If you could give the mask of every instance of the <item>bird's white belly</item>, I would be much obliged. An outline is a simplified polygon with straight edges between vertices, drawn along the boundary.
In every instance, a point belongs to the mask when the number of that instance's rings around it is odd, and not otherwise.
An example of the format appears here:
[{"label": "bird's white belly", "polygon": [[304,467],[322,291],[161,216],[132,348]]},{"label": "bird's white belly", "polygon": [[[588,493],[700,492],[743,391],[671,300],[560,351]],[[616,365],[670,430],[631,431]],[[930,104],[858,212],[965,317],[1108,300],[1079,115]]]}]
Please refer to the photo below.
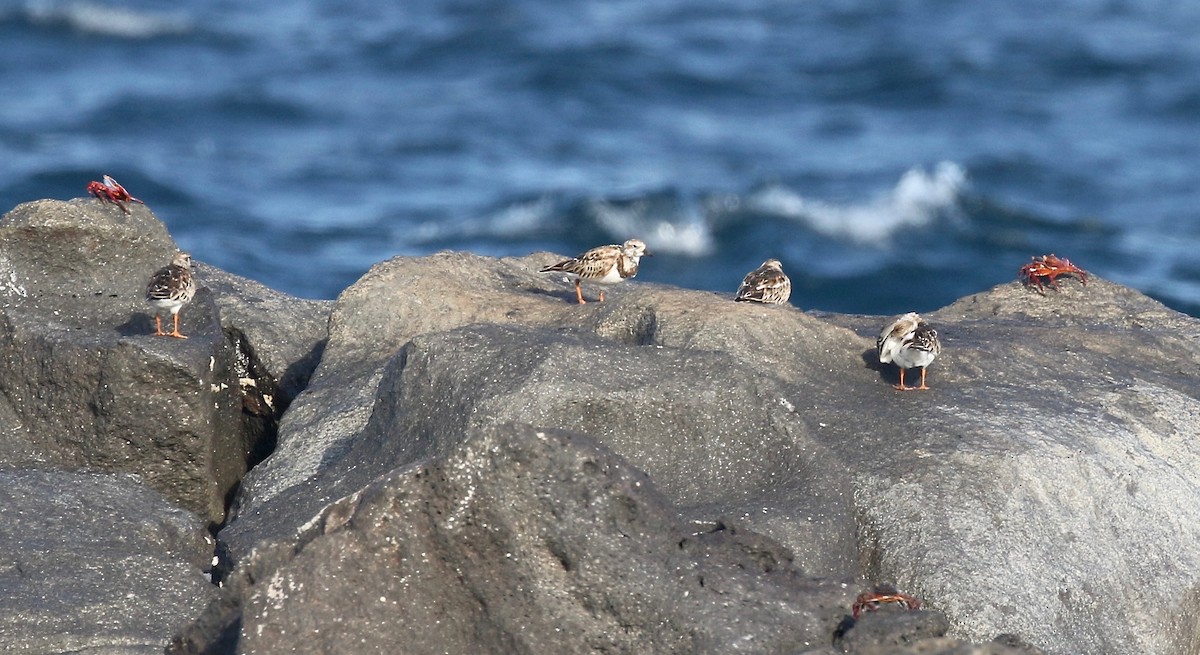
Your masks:
[{"label": "bird's white belly", "polygon": [[904,368],[908,368],[925,367],[931,364],[935,357],[933,353],[928,351],[910,348],[902,348],[893,353],[892,362],[898,366]]},{"label": "bird's white belly", "polygon": [[613,266],[604,276],[591,280],[591,281],[602,284],[614,284],[625,280],[619,274],[617,266]]},{"label": "bird's white belly", "polygon": [[179,311],[183,304],[179,300],[165,299],[156,299],[150,301],[150,304],[155,307],[161,309],[169,310],[173,313]]}]

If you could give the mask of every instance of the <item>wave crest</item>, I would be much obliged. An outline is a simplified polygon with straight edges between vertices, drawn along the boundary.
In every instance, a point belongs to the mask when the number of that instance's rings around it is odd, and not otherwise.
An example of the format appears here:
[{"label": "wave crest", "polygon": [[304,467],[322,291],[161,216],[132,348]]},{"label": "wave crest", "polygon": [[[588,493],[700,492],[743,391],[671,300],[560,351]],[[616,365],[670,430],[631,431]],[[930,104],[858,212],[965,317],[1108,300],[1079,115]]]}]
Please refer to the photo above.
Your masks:
[{"label": "wave crest", "polygon": [[47,26],[64,26],[82,33],[130,39],[147,39],[163,36],[183,34],[192,31],[192,23],[181,14],[156,13],[137,11],[98,3],[84,2],[63,3],[35,2],[26,5],[24,12],[31,24]]},{"label": "wave crest", "polygon": [[712,253],[715,247],[711,228],[690,203],[684,203],[677,193],[668,192],[660,194],[645,196],[631,201],[595,200],[589,203],[588,210],[599,227],[607,234],[611,235],[619,241],[634,235],[640,237],[652,252],[674,253],[692,257],[702,257]]},{"label": "wave crest", "polygon": [[968,185],[966,170],[954,162],[939,162],[931,172],[919,167],[907,170],[894,187],[885,194],[863,204],[841,205],[806,198],[782,186],[771,186],[752,193],[747,199],[750,208],[761,213],[777,215],[802,221],[814,230],[828,236],[850,239],[863,244],[880,245],[898,230],[926,225],[942,216],[958,214],[960,198]]}]

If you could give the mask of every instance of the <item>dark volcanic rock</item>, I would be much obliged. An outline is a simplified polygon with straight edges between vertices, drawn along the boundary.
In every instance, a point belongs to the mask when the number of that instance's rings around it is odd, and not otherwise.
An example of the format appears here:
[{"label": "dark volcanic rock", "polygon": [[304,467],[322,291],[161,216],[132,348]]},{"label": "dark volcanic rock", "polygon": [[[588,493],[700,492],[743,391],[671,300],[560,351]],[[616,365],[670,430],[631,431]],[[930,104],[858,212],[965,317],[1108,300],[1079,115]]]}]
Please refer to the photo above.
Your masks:
[{"label": "dark volcanic rock", "polygon": [[0,389],[42,459],[60,467],[137,473],[162,494],[218,524],[224,516],[225,497],[245,470],[245,444],[240,430],[241,398],[233,368],[234,354],[224,335],[211,294],[202,288],[181,314],[185,340],[152,336],[152,309],[144,300],[146,283],[153,272],[168,263],[176,248],[161,223],[143,205],[131,205],[131,215],[95,200],[43,201],[22,204],[0,219]]},{"label": "dark volcanic rock", "polygon": [[477,653],[674,653],[792,653],[827,643],[858,589],[842,584],[807,578],[792,566],[790,552],[771,540],[724,525],[697,526],[684,524],[646,476],[586,437],[501,426],[481,432],[446,455],[384,477],[327,508],[292,548],[262,550],[246,564],[245,601],[238,652]]},{"label": "dark volcanic rock", "polygon": [[[863,561],[868,577],[893,580],[951,618],[951,633],[981,641],[1001,632],[1017,633],[1050,652],[1185,653],[1195,631],[1170,618],[1200,580],[1200,504],[1191,502],[1200,492],[1200,323],[1126,288],[1094,278],[1085,288],[1071,281],[1043,296],[1012,283],[974,295],[927,316],[943,336],[943,356],[930,370],[931,393],[893,393],[873,402],[853,393],[830,408],[843,418],[832,425],[826,444],[854,467]],[[881,323],[876,319],[843,319],[868,339]]]},{"label": "dark volcanic rock", "polygon": [[[331,320],[330,341],[317,374],[282,422],[278,451],[245,479],[238,516],[222,534],[238,557],[260,540],[286,538],[324,506],[379,474],[433,452],[446,452],[466,427],[512,420],[588,432],[647,470],[670,496],[703,517],[754,515],[752,521],[773,526],[779,538],[807,545],[800,556],[805,570],[833,575],[852,574],[856,567],[850,489],[835,471],[809,465],[820,446],[804,436],[811,427],[796,415],[797,406],[810,406],[838,362],[859,357],[858,338],[851,332],[830,327],[788,307],[751,307],[708,293],[639,285],[613,290],[608,303],[576,306],[569,289],[535,271],[554,255],[498,260],[447,252],[425,259],[394,259],[377,266],[339,298]],[[532,328],[419,340],[401,351],[401,346],[417,337],[475,324],[528,326]],[[377,425],[407,411],[390,403],[404,397],[406,407],[432,420],[399,428],[363,430],[374,411]],[[410,356],[417,369],[407,371]]]},{"label": "dark volcanic rock", "polygon": [[161,653],[171,634],[202,611],[216,593],[203,571],[212,553],[211,539],[196,516],[171,505],[131,476],[28,471],[0,473],[0,540],[4,554],[0,564],[0,648],[6,653],[41,655],[48,653]]},{"label": "dark volcanic rock", "polygon": [[[93,200],[20,205],[0,222],[0,466],[135,472],[170,499],[218,523],[226,496],[284,408],[277,451],[243,481],[236,517],[222,532],[235,564],[229,589],[216,599],[199,572],[208,553],[192,521],[123,478],[65,473],[7,473],[3,545],[12,553],[10,608],[0,635],[19,650],[143,652],[212,600],[203,618],[178,634],[175,652],[317,652],[359,643],[365,651],[647,652],[972,653],[1047,652],[1186,653],[1200,640],[1191,608],[1200,571],[1200,323],[1100,278],[1040,294],[1011,282],[928,314],[945,346],[929,375],[929,392],[896,392],[894,369],[877,364],[872,346],[885,317],[806,315],[792,307],[743,306],[720,295],[634,283],[614,288],[609,302],[575,306],[569,286],[535,271],[554,255],[498,260],[452,253],[382,262],[331,305],[294,299],[201,265],[201,291],[183,313],[187,341],[151,337],[144,282],[175,250],[162,225],[140,204],[128,215]],[[889,580],[926,602],[922,612],[875,613],[847,626],[848,605],[861,587],[824,580]]]},{"label": "dark volcanic rock", "polygon": [[244,338],[246,352],[274,382],[274,386],[283,396],[284,405],[306,387],[322,355],[328,335],[328,324],[333,301],[300,299],[269,288],[257,282],[215,268],[203,266],[203,283],[211,292],[220,311],[222,327],[228,332],[232,331]]},{"label": "dark volcanic rock", "polygon": [[233,376],[237,379],[242,401],[242,436],[245,447],[244,458],[249,466],[257,465],[276,447],[279,422],[295,396],[306,387],[322,355],[327,341],[329,316],[333,305],[332,301],[303,300],[270,289],[256,282],[214,268],[204,267],[203,278],[221,312],[222,327],[233,352]]},{"label": "dark volcanic rock", "polygon": [[553,255],[495,261],[457,253],[381,263],[340,297],[333,311],[328,348],[311,384],[284,418],[277,453],[246,477],[238,517],[222,533],[237,560],[259,545],[295,542],[325,507],[392,470],[456,452],[465,433],[510,421],[587,433],[650,474],[688,519],[727,516],[792,548],[799,568],[810,574],[892,580],[948,616],[951,636],[983,642],[1000,633],[1016,633],[1051,652],[1182,653],[1196,640],[1194,622],[1175,616],[1200,579],[1200,502],[1200,448],[1200,324],[1130,290],[1095,278],[1086,288],[1071,280],[1043,296],[1011,282],[928,315],[943,337],[944,353],[930,370],[930,392],[896,392],[894,369],[877,365],[873,342],[886,317],[808,316],[790,307],[750,307],[713,294],[634,283],[613,289],[608,303],[574,306],[568,286],[534,272]]}]

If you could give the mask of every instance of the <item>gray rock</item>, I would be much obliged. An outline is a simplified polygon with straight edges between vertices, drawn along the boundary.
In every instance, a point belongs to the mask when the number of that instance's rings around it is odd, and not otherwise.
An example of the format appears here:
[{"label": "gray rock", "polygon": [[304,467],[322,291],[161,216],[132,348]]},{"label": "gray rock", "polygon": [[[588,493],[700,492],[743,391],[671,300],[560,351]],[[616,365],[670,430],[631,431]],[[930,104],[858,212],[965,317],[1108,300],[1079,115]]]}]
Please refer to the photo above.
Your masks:
[{"label": "gray rock", "polygon": [[[1197,497],[1200,460],[1194,437],[1200,433],[1200,323],[1126,288],[1094,278],[1086,287],[1070,282],[1043,296],[1010,282],[927,315],[943,338],[943,356],[930,369],[931,392],[894,392],[877,380],[831,402],[826,445],[852,466],[865,576],[892,580],[950,617],[952,635],[981,641],[1001,632],[1016,633],[1050,652],[1165,653],[1186,651],[1195,629],[1168,620],[1182,595],[1197,584],[1200,570],[1200,505],[1179,500]],[[843,323],[861,333],[865,350],[882,321],[844,317]],[[894,371],[880,371],[881,378],[893,379]]]},{"label": "gray rock", "polygon": [[328,336],[328,324],[333,301],[301,299],[269,288],[259,283],[203,264],[200,268],[204,284],[212,293],[220,312],[222,327],[245,344],[241,349],[247,355],[245,367],[250,374],[254,366],[259,366],[282,397],[271,401],[284,407],[306,386],[321,358]]},{"label": "gray rock", "polygon": [[[510,345],[529,355],[565,330],[593,336],[587,357],[629,355],[645,389],[666,378],[655,367],[670,358],[677,374],[694,364],[697,375],[680,377],[672,391],[642,404],[645,412],[663,413],[651,405],[686,401],[694,408],[719,400],[682,424],[672,423],[684,415],[661,416],[654,425],[673,428],[681,435],[700,428],[692,446],[709,476],[683,485],[666,478],[682,481],[695,474],[688,465],[670,463],[669,446],[644,438],[635,450],[609,443],[626,457],[658,452],[664,466],[635,457],[676,500],[704,515],[753,513],[800,543],[819,537],[829,547],[805,550],[805,569],[835,575],[854,571],[854,531],[849,517],[848,488],[825,470],[798,462],[802,448],[818,448],[813,442],[794,449],[790,441],[799,438],[796,402],[805,407],[825,382],[810,375],[829,376],[838,361],[858,357],[857,339],[850,331],[834,329],[788,307],[749,307],[713,294],[644,285],[627,285],[612,291],[610,303],[576,306],[569,287],[535,271],[557,256],[539,253],[522,259],[495,260],[459,253],[444,253],[427,258],[398,258],[378,265],[339,297],[330,322],[330,341],[316,376],[282,421],[278,451],[244,479],[238,516],[222,533],[236,558],[261,539],[286,538],[322,507],[377,474],[411,462],[414,455],[385,445],[385,452],[346,458],[347,452],[370,453],[379,443],[360,444],[389,360],[398,371],[408,353],[396,354],[412,338],[475,324],[535,326],[549,330],[541,337],[514,334],[490,347],[489,354],[513,352]],[[490,365],[501,371],[511,363],[479,356],[465,363],[476,368],[446,374],[474,378]],[[743,417],[736,439],[714,417],[727,408]],[[727,370],[747,383],[742,400],[728,395]],[[776,481],[749,494],[744,491],[757,483],[737,480],[743,474]],[[438,396],[457,392],[441,387],[428,395],[435,413],[447,405]],[[598,425],[599,413],[590,421],[561,424],[568,429],[592,430]],[[549,389],[524,403],[532,411],[556,389]],[[702,378],[709,395],[692,395],[688,385]],[[814,347],[806,362],[796,362],[794,354],[807,343]],[[758,442],[787,445],[777,458]],[[565,379],[579,365],[563,352]],[[619,391],[621,380],[608,376],[597,384]],[[702,452],[713,446],[723,451],[727,461],[711,458]],[[648,344],[662,346],[658,361],[649,357]],[[783,394],[779,382],[804,386]],[[500,384],[481,393],[496,396],[506,389]],[[719,475],[725,483],[705,485],[710,477]],[[428,435],[413,434],[404,438],[426,440]],[[575,414],[565,406],[557,415]],[[578,393],[602,392],[598,386]],[[731,482],[743,489],[724,489]],[[439,412],[449,421],[453,412]],[[642,402],[629,393],[630,403]]]},{"label": "gray rock", "polygon": [[[533,271],[550,256],[497,260],[460,253],[443,253],[427,258],[397,258],[377,265],[338,298],[329,321],[328,342],[315,375],[281,421],[276,452],[244,478],[235,508],[236,514],[223,535],[236,559],[242,557],[257,541],[288,537],[319,510],[342,495],[341,491],[322,488],[331,480],[324,475],[361,432],[369,418],[384,365],[414,336],[475,323],[526,323],[532,320],[555,326],[567,318],[566,289],[556,291]],[[404,463],[373,460],[364,464],[381,473]],[[552,293],[562,294],[556,303]]]},{"label": "gray rock", "polygon": [[682,521],[645,475],[587,437],[499,425],[461,441],[446,454],[386,476],[324,509],[292,547],[260,550],[243,565],[240,653],[463,653],[486,652],[533,653],[724,653],[729,652],[790,653],[828,643],[858,589],[841,583],[806,577],[792,565],[790,553],[776,542],[728,525],[690,525]]},{"label": "gray rock", "polygon": [[950,645],[948,640],[941,639],[948,631],[948,622],[943,614],[926,610],[911,611],[893,606],[884,606],[876,611],[863,613],[837,641],[837,645],[845,651],[862,655],[894,653],[914,644],[925,642],[926,646],[935,645],[938,652]]},{"label": "gray rock", "polygon": [[1196,497],[1200,324],[1128,289],[1094,278],[1086,288],[1070,280],[1044,296],[1011,282],[928,315],[943,336],[944,352],[929,372],[930,392],[898,392],[891,388],[896,372],[874,360],[874,340],[885,317],[809,316],[788,307],[749,307],[712,294],[633,283],[612,290],[609,303],[575,306],[568,286],[534,272],[553,255],[499,261],[453,253],[380,263],[338,299],[331,318],[329,344],[312,382],[283,420],[278,451],[245,479],[237,518],[222,533],[237,560],[263,547],[297,542],[325,507],[389,471],[456,452],[465,433],[508,421],[586,432],[648,473],[688,518],[726,516],[789,547],[806,573],[892,580],[949,617],[950,637],[984,642],[999,633],[1016,633],[1050,652],[1184,652],[1195,637],[1189,622],[1169,620],[1200,572],[1200,505],[1179,500]]},{"label": "gray rock", "polygon": [[0,532],[4,555],[0,570],[0,651],[24,654],[70,653],[161,654],[171,635],[200,613],[217,594],[204,572],[213,549],[211,540],[197,516],[173,506],[132,476],[33,471],[0,471],[0,506],[3,510]]},{"label": "gray rock", "polygon": [[298,393],[306,387],[322,355],[327,341],[329,316],[333,305],[332,301],[303,300],[268,288],[258,283],[212,267],[202,266],[203,279],[221,313],[221,325],[233,352],[233,376],[237,379],[242,403],[242,441],[245,445],[244,460],[248,467],[254,467],[275,449],[280,419]]},{"label": "gray rock", "polygon": [[64,468],[136,473],[169,498],[219,524],[224,516],[225,496],[244,472],[246,444],[239,429],[242,402],[233,368],[233,351],[225,338],[211,294],[202,288],[181,314],[185,340],[150,336],[153,311],[143,298],[150,274],[167,263],[176,248],[161,223],[142,205],[133,205],[128,215],[97,200],[43,201],[22,204],[0,219],[0,389],[41,460]]}]

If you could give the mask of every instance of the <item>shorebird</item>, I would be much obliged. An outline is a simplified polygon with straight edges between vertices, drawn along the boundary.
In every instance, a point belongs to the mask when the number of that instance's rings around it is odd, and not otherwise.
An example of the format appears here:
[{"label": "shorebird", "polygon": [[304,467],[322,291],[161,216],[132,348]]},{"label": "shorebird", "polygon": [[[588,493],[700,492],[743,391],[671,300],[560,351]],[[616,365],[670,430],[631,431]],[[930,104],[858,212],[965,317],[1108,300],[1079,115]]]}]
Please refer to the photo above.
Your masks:
[{"label": "shorebird", "polygon": [[[899,369],[900,382],[894,387],[899,390],[929,389],[925,381],[927,368],[939,354],[941,348],[937,333],[918,313],[911,312],[901,316],[884,328],[877,341],[878,360],[882,363],[894,363]],[[921,368],[921,383],[919,387],[907,387],[904,383],[904,371],[911,368]]]},{"label": "shorebird", "polygon": [[[637,239],[630,239],[619,245],[606,245],[593,248],[577,256],[543,268],[538,272],[562,272],[574,279],[578,304],[585,304],[581,289],[581,282],[585,281],[603,284],[614,284],[633,277],[638,273],[640,257],[651,255],[643,242]],[[604,302],[604,293],[602,289],[599,294],[599,301]]]},{"label": "shorebird", "polygon": [[[191,256],[187,253],[179,252],[174,255],[171,263],[154,273],[148,284],[146,298],[156,309],[155,318],[157,336],[170,336],[182,339],[188,338],[179,332],[179,310],[193,299],[196,289],[195,281],[191,269]],[[174,330],[169,333],[163,332],[161,322],[161,314],[163,310],[169,310],[174,320]]]},{"label": "shorebird", "polygon": [[791,284],[787,275],[783,272],[781,261],[772,258],[767,260],[758,268],[746,275],[739,288],[735,297],[735,301],[745,301],[769,304],[782,304],[788,301],[791,291]]}]

